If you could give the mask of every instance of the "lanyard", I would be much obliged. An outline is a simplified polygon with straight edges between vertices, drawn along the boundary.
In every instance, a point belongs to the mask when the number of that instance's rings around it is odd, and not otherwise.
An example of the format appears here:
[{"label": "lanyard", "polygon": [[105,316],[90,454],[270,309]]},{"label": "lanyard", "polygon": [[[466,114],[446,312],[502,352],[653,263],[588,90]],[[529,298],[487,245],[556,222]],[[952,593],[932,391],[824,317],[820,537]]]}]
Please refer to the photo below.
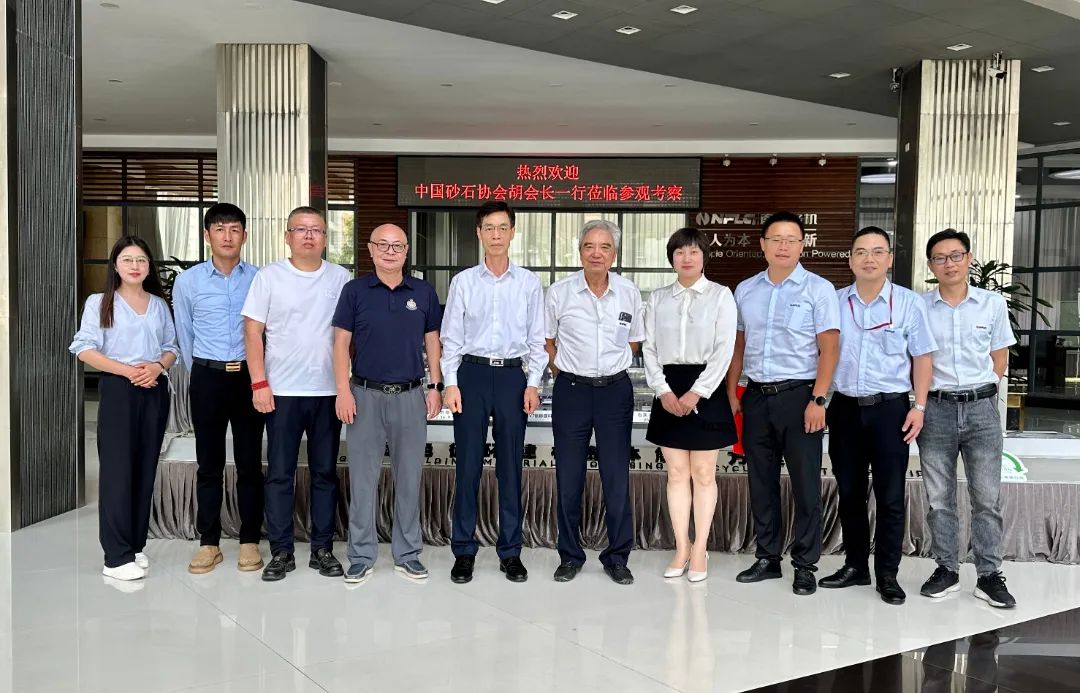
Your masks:
[{"label": "lanyard", "polygon": [[[860,326],[864,331],[872,331],[877,330],[892,324],[893,304],[893,291],[890,287],[890,294],[888,303],[889,313],[888,320],[885,322],[869,328]],[[853,297],[849,294],[848,299],[849,309],[851,313],[853,321],[857,326],[859,323],[855,317],[853,305]]]}]

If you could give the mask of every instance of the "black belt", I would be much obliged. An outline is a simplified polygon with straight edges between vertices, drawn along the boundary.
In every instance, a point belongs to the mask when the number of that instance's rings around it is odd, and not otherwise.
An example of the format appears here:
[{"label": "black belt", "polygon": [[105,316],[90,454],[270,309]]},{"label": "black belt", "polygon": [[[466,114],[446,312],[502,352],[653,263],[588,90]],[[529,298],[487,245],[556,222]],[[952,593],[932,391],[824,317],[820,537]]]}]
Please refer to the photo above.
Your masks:
[{"label": "black belt", "polygon": [[906,399],[910,396],[908,392],[890,393],[880,393],[866,396],[856,397],[848,396],[838,392],[834,395],[851,400],[861,407],[866,407],[875,405],[884,402],[903,398]]},{"label": "black belt", "polygon": [[753,381],[748,381],[747,389],[753,391],[758,391],[767,396],[772,396],[777,394],[804,386],[812,386],[815,381],[811,380],[796,380],[787,380],[770,383],[760,383]]},{"label": "black belt", "polygon": [[629,377],[625,370],[609,376],[595,377],[587,377],[574,374],[563,371],[559,374],[569,379],[572,384],[586,384],[595,387],[603,387],[620,381]]},{"label": "black belt", "polygon": [[245,366],[246,362],[242,360],[238,361],[218,361],[197,357],[192,358],[193,364],[224,371],[232,373],[240,372]]},{"label": "black belt", "polygon": [[386,394],[399,394],[419,387],[423,381],[420,378],[409,382],[401,383],[383,383],[353,376],[351,380],[354,385],[366,389],[380,391]]},{"label": "black belt", "polygon": [[948,391],[938,390],[929,392],[929,397],[939,401],[962,402],[971,402],[996,396],[998,390],[996,384],[990,384],[974,389]]},{"label": "black belt", "polygon": [[520,368],[523,364],[523,359],[519,357],[511,358],[489,358],[471,355],[465,355],[460,358],[464,362],[487,365],[494,367],[509,367]]}]

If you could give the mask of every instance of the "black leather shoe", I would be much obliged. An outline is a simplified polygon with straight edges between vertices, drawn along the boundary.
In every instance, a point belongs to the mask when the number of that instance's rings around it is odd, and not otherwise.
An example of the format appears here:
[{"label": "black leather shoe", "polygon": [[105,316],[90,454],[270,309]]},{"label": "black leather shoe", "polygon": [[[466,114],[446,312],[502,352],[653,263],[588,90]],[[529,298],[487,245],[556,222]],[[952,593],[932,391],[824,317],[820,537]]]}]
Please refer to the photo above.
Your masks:
[{"label": "black leather shoe", "polygon": [[262,573],[261,579],[264,581],[277,581],[285,578],[288,572],[294,571],[296,567],[294,555],[283,551],[273,555],[271,560]]},{"label": "black leather shoe", "polygon": [[311,555],[309,562],[309,567],[318,570],[320,575],[327,577],[341,577],[345,574],[341,564],[334,556],[331,550],[324,548],[320,548]]},{"label": "black leather shoe", "polygon": [[868,570],[859,570],[853,567],[845,565],[833,574],[823,578],[817,582],[819,586],[825,588],[843,588],[858,585],[869,585],[871,581]]},{"label": "black leather shoe", "polygon": [[450,573],[451,581],[458,584],[465,584],[472,580],[475,561],[475,556],[458,556]]},{"label": "black leather shoe", "polygon": [[554,580],[558,582],[568,582],[575,578],[581,569],[581,566],[568,561],[565,561],[559,565],[554,574]]},{"label": "black leather shoe", "polygon": [[516,582],[522,582],[526,581],[528,577],[528,573],[519,556],[513,556],[500,560],[500,570],[504,573],[509,581]]},{"label": "black leather shoe", "polygon": [[737,582],[744,583],[753,583],[768,579],[778,579],[782,577],[780,562],[767,559],[758,559],[753,566],[739,573],[736,578]]},{"label": "black leather shoe", "polygon": [[628,585],[633,584],[634,579],[630,570],[624,565],[612,565],[608,566],[604,566],[604,572],[616,583],[622,585]]},{"label": "black leather shoe", "polygon": [[817,588],[817,582],[814,576],[814,572],[807,568],[797,568],[795,570],[795,574],[793,582],[793,593],[797,595],[809,595],[815,593]]},{"label": "black leather shoe", "polygon": [[905,603],[906,599],[906,595],[894,576],[879,576],[876,580],[876,589],[884,602],[894,605],[900,605]]}]

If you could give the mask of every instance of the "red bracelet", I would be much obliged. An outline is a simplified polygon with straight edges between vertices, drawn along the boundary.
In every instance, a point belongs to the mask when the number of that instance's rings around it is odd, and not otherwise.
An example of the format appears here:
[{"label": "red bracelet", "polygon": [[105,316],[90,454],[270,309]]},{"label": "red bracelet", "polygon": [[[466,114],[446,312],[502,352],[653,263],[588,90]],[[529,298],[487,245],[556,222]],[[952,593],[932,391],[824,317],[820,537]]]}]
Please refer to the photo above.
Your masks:
[{"label": "red bracelet", "polygon": [[267,380],[260,380],[262,381],[252,382],[251,387],[252,391],[255,391],[269,387],[269,384]]}]

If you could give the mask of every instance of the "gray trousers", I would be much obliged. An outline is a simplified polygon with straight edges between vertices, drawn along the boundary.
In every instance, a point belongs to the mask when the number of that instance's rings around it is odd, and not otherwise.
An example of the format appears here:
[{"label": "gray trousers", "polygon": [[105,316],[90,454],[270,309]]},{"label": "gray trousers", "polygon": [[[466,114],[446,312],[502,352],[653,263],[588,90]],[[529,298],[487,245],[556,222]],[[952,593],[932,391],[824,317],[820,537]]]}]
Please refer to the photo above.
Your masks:
[{"label": "gray trousers", "polygon": [[426,437],[426,407],[424,389],[418,388],[399,394],[390,394],[353,386],[352,390],[356,404],[356,416],[353,424],[347,426],[347,453],[350,475],[349,533],[347,555],[350,564],[375,565],[378,549],[376,522],[378,507],[378,484],[385,448],[389,445],[394,487],[392,550],[395,563],[402,563],[419,557],[422,549],[422,538],[420,522],[420,485]]},{"label": "gray trousers", "polygon": [[931,549],[939,565],[953,571],[959,570],[959,522],[957,508],[957,455],[962,457],[966,475],[972,515],[970,540],[978,576],[985,576],[997,572],[1001,564],[1003,522],[1000,500],[1003,437],[995,398],[991,397],[973,402],[959,403],[929,399],[923,427],[918,437],[923,483],[929,506],[927,521],[932,534]]}]

